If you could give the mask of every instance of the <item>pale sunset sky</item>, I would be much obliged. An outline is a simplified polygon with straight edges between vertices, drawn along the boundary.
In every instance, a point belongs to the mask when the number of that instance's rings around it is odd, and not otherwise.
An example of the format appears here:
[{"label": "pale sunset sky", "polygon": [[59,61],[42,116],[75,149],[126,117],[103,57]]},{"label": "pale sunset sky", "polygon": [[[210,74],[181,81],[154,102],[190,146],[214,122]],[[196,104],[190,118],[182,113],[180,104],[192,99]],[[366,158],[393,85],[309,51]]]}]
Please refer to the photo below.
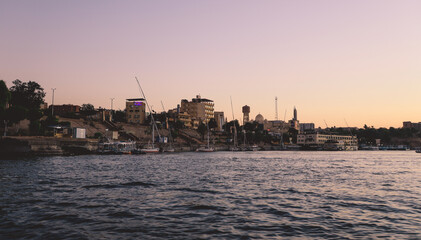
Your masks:
[{"label": "pale sunset sky", "polygon": [[140,97],[135,78],[139,78],[150,103],[156,111],[162,111],[161,100],[167,109],[176,107],[182,99],[191,99],[197,95],[214,100],[216,111],[224,111],[228,121],[232,119],[230,95],[233,101],[235,118],[241,119],[241,106],[250,105],[252,119],[260,112],[266,119],[275,120],[275,97],[278,96],[278,113],[279,119],[291,119],[293,107],[297,106],[299,122],[313,122],[318,126],[325,127],[324,120],[330,126],[346,126],[345,119],[350,126],[401,127],[403,121],[421,122],[421,1],[412,0],[329,0],[284,1],[206,0],[133,1],[79,0],[62,1],[52,0],[0,0],[0,78],[10,87],[15,79],[38,82],[47,91],[46,101],[51,105],[52,88],[56,88],[54,104],[77,104],[90,103],[97,107],[110,108],[110,98],[114,98],[114,109],[124,109],[126,98]]}]

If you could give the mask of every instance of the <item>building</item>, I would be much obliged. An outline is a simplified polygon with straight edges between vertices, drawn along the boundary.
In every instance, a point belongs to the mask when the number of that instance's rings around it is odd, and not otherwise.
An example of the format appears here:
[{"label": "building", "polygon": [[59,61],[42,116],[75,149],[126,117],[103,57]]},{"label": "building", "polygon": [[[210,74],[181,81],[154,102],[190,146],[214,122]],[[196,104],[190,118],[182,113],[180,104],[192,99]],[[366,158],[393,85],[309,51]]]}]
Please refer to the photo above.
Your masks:
[{"label": "building", "polygon": [[302,133],[298,134],[297,139],[297,144],[301,146],[307,148],[311,148],[318,149],[325,148],[327,144],[330,147],[332,143],[334,144],[336,149],[327,149],[330,150],[358,150],[358,141],[357,137],[353,136],[328,134],[323,134],[314,132],[312,133]]},{"label": "building", "polygon": [[264,129],[268,131],[268,132],[277,133],[282,133],[287,132],[289,128],[289,124],[279,120],[273,120],[267,121],[269,120],[264,120],[263,125],[264,125]]},{"label": "building", "polygon": [[100,109],[97,109],[95,116],[96,116],[96,120],[100,120],[102,122],[107,121],[111,122],[112,120],[112,111],[107,109],[102,108],[98,108]]},{"label": "building", "polygon": [[214,112],[214,119],[216,120],[217,126],[217,130],[219,131],[223,131],[223,127],[225,123],[225,121],[224,112]]},{"label": "building", "polygon": [[302,133],[312,131],[316,130],[315,129],[315,127],[314,123],[300,123],[299,125],[300,129],[300,133]]},{"label": "building", "polygon": [[54,108],[54,115],[63,116],[64,116],[68,114],[76,114],[80,113],[80,106],[76,105],[69,104],[65,104],[63,105],[51,105],[49,106],[50,112],[52,107]]},{"label": "building", "polygon": [[246,105],[242,107],[243,117],[243,124],[244,124],[250,121],[249,116],[250,111],[250,107]]},{"label": "building", "polygon": [[300,130],[300,126],[297,115],[297,110],[294,106],[294,110],[293,119],[289,121],[290,128],[297,129],[295,130]]},{"label": "building", "polygon": [[403,122],[403,128],[414,128],[418,130],[421,130],[421,122],[417,123],[413,123],[409,121],[405,121],[407,122]]},{"label": "building", "polygon": [[179,112],[177,115],[177,119],[183,123],[184,127],[188,128],[197,129],[199,124],[199,121],[195,120],[192,119],[190,115],[186,112]]},{"label": "building", "polygon": [[[49,109],[48,108],[48,103],[41,103],[40,105],[40,109],[43,110]],[[7,108],[7,105],[6,106]]]},{"label": "building", "polygon": [[211,119],[214,118],[214,104],[212,100],[207,99],[203,98],[202,99],[200,95],[197,95],[196,98],[193,98],[192,101],[187,101],[189,100],[184,99],[181,101],[180,112],[184,112],[188,114],[191,118],[193,120],[206,123],[207,122]]},{"label": "building", "polygon": [[256,114],[255,121],[258,122],[259,124],[263,124],[265,120],[263,116],[262,114],[261,116],[260,112],[257,116]]},{"label": "building", "polygon": [[146,113],[145,108],[146,110],[146,104],[145,99],[141,98],[135,98],[133,99],[126,99],[126,118],[128,123],[131,123],[144,124],[146,120]]}]

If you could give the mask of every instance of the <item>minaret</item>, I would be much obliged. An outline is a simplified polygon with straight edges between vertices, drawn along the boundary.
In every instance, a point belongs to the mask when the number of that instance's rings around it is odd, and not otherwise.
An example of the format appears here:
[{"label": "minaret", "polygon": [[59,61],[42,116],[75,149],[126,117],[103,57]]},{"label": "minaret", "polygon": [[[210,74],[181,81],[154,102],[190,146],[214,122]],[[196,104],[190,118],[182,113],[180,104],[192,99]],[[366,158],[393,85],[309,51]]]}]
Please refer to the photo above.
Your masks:
[{"label": "minaret", "polygon": [[298,120],[297,115],[297,111],[294,105],[294,116],[293,120]]}]

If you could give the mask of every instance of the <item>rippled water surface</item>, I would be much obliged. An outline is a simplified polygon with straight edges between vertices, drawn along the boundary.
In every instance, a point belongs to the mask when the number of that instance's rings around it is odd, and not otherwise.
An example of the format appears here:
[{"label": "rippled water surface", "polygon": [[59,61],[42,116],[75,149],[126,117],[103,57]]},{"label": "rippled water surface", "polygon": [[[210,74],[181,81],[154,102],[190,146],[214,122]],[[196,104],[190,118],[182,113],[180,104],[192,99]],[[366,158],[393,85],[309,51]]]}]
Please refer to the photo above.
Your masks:
[{"label": "rippled water surface", "polygon": [[421,239],[421,155],[413,152],[241,152],[187,153],[129,156],[96,156],[52,157],[18,160],[0,160],[0,239],[257,239],[305,238],[320,239],[364,239],[388,237],[399,239]]}]

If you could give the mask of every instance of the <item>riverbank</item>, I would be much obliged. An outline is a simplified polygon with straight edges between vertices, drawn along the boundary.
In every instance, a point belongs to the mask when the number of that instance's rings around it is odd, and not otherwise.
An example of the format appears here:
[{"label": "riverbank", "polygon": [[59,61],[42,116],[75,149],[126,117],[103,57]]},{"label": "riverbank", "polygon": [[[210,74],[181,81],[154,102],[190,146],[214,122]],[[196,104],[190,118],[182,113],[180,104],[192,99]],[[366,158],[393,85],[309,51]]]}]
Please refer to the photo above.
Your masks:
[{"label": "riverbank", "polygon": [[76,155],[89,154],[94,153],[97,149],[98,144],[98,140],[94,139],[81,139],[65,138],[61,138],[38,136],[33,136],[29,137],[2,137],[0,140],[0,157],[19,156],[38,156],[61,155]]},{"label": "riverbank", "polygon": [[[63,138],[39,136],[12,136],[8,137],[0,137],[0,158],[35,156],[40,156],[81,155],[96,154],[98,147],[98,139],[85,139]],[[176,152],[190,152],[195,150],[200,147],[200,144],[184,143],[177,143],[173,145]],[[215,151],[229,151],[230,144],[219,144],[214,145]],[[260,150],[280,150],[279,146],[263,145],[259,146]],[[165,144],[157,144],[158,147],[165,150]],[[138,147],[144,145],[144,143],[138,142]]]}]

